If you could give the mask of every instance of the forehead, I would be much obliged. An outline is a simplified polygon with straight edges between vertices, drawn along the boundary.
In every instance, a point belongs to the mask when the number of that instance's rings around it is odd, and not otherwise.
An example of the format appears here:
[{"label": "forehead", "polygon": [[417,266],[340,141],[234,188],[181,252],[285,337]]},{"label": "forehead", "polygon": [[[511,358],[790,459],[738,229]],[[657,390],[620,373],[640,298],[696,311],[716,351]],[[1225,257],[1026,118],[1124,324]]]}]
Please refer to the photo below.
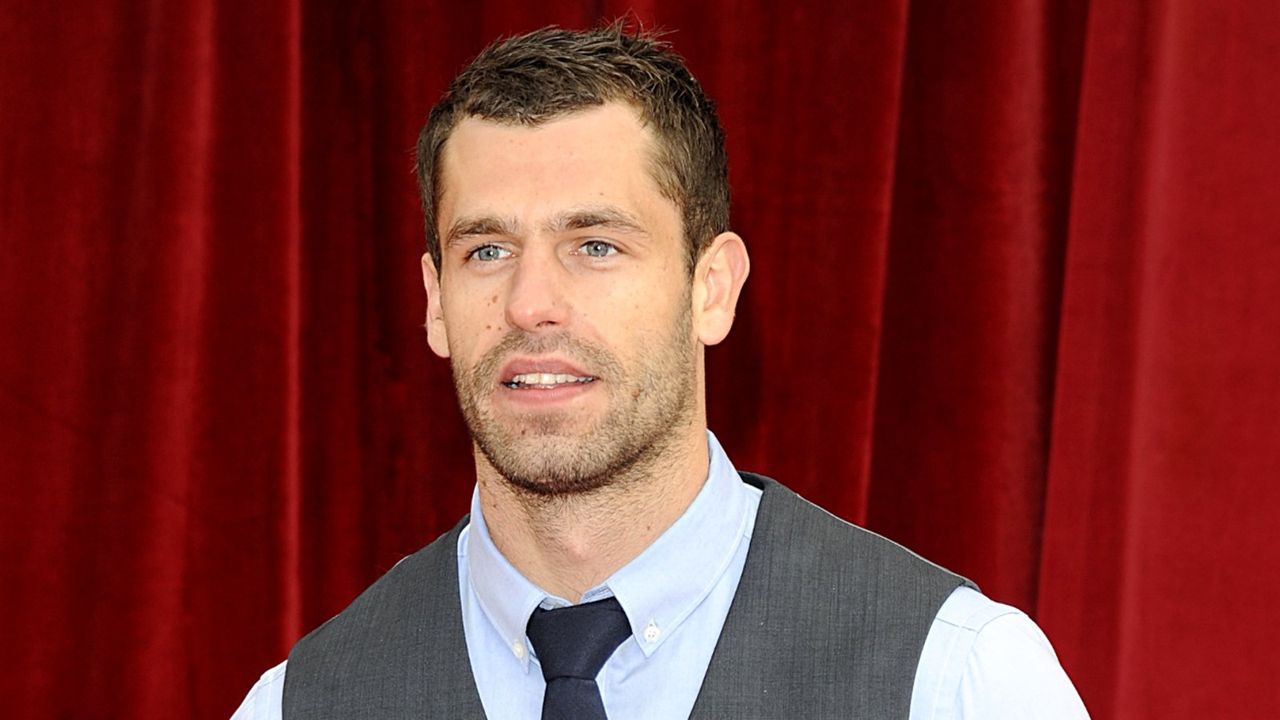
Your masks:
[{"label": "forehead", "polygon": [[441,159],[441,191],[438,218],[445,226],[449,217],[478,212],[501,212],[518,216],[555,211],[568,204],[595,203],[617,204],[640,214],[650,205],[665,202],[674,213],[674,205],[662,197],[652,172],[654,137],[633,108],[621,103],[609,103],[535,126],[502,123],[471,117],[459,123],[445,144]]}]

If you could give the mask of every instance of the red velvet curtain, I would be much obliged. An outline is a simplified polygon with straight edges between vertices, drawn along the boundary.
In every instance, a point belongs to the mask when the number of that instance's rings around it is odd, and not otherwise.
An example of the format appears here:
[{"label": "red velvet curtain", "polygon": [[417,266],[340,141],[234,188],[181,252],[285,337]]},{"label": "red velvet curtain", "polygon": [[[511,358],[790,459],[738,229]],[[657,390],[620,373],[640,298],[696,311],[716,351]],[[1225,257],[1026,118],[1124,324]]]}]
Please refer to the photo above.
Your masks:
[{"label": "red velvet curtain", "polygon": [[711,423],[739,466],[770,473],[820,503],[974,578],[994,597],[1029,610],[1046,629],[1096,718],[1276,717],[1280,477],[1280,2],[1164,3],[1152,0],[792,3],[449,2],[43,2],[3,0],[0,11],[0,340],[0,715],[7,717],[226,717],[261,671],[398,559],[450,526],[466,508],[472,469],[446,366],[426,349],[418,260],[423,241],[410,166],[415,132],[450,76],[494,36],[554,23],[583,26],[627,12],[663,28],[720,105],[729,138],[737,226],[755,261],[734,333],[709,355]]}]

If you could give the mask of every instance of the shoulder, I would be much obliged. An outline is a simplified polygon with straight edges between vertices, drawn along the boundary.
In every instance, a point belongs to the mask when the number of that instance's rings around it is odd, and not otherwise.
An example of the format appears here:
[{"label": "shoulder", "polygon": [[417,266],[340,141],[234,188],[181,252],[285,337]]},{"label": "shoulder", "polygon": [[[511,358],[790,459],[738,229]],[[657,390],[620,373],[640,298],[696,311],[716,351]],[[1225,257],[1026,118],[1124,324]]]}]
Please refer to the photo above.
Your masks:
[{"label": "shoulder", "polygon": [[420,551],[403,559],[356,598],[347,608],[299,641],[290,652],[283,692],[284,711],[291,717],[355,717],[377,704],[387,717],[391,707],[413,712],[430,702],[432,690],[422,679],[451,677],[459,658],[466,658],[458,588],[458,540],[467,519]]},{"label": "shoulder", "polygon": [[287,660],[265,672],[255,684],[231,718],[231,720],[276,720],[281,717],[282,699]]},{"label": "shoulder", "polygon": [[839,707],[852,716],[905,717],[911,701],[912,679],[928,632],[945,600],[964,580],[889,540],[836,517],[775,482],[744,473],[744,481],[763,490],[742,576],[717,649],[708,680],[730,678],[747,693],[726,693],[716,700],[723,716],[821,716],[824,708]]},{"label": "shoulder", "polygon": [[914,720],[952,718],[1016,718],[1031,717],[1074,720],[1089,717],[1047,638],[1031,618],[1016,608],[993,601],[972,588],[960,587],[951,594],[938,612],[925,643],[915,681],[911,716]]},{"label": "shoulder", "polygon": [[[957,632],[975,637],[980,634],[994,622],[1003,618],[1006,624],[1021,625],[1028,622],[1034,629],[1035,626],[1023,612],[1014,607],[996,602],[979,592],[972,590],[958,591],[950,596],[939,611],[936,622]],[[997,624],[997,630],[1004,625]]]},{"label": "shoulder", "polygon": [[353,600],[347,608],[311,632],[295,646],[294,653],[304,646],[341,631],[349,625],[363,625],[377,622],[380,617],[403,610],[403,606],[410,603],[437,602],[456,597],[458,537],[468,524],[466,517],[453,530],[441,536],[425,547],[403,558]]},{"label": "shoulder", "polygon": [[[756,532],[770,535],[772,542],[806,550],[816,566],[856,567],[863,579],[909,585],[912,589],[928,586],[936,593],[943,593],[936,599],[939,604],[956,585],[972,585],[969,581],[924,558],[907,548],[883,536],[842,519],[805,499],[777,481],[749,473],[742,473],[745,482],[763,489]],[[938,604],[934,604],[930,611],[931,618]]]},{"label": "shoulder", "polygon": [[459,525],[420,550],[404,558],[361,593],[349,606],[298,641],[290,653],[287,691],[299,687],[302,678],[341,677],[395,649],[402,649],[424,632],[452,631],[454,624],[461,626],[458,612],[442,613],[438,609],[458,606],[457,566],[458,538],[468,521],[464,518]]}]

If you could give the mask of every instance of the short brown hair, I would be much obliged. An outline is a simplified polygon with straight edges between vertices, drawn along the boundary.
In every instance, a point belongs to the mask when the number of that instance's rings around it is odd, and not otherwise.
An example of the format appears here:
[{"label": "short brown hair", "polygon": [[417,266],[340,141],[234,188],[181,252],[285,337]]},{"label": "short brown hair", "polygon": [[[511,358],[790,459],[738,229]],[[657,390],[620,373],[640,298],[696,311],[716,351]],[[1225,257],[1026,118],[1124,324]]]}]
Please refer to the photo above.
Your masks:
[{"label": "short brown hair", "polygon": [[642,121],[653,129],[657,140],[653,171],[660,191],[681,210],[690,273],[712,238],[729,228],[729,193],[724,135],[713,104],[672,48],[652,32],[628,33],[621,21],[590,31],[576,31],[550,27],[495,42],[480,53],[453,81],[442,99],[433,108],[417,142],[417,170],[426,226],[427,248],[437,268],[441,268],[441,250],[435,210],[441,195],[439,162],[444,145],[457,124],[469,116],[532,127],[610,101],[624,101],[638,110]]}]

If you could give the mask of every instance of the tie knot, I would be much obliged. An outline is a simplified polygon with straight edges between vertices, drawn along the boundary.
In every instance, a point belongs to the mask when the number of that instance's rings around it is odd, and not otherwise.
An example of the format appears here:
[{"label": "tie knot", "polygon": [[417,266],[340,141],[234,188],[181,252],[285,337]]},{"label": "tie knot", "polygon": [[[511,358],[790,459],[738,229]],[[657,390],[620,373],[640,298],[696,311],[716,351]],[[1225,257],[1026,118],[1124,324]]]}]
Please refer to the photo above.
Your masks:
[{"label": "tie knot", "polygon": [[593,680],[607,660],[621,643],[631,635],[631,628],[624,611],[616,598],[611,597],[603,600],[551,610],[536,609],[528,622],[527,634],[537,654],[544,678],[549,682],[558,678],[574,678]]}]

